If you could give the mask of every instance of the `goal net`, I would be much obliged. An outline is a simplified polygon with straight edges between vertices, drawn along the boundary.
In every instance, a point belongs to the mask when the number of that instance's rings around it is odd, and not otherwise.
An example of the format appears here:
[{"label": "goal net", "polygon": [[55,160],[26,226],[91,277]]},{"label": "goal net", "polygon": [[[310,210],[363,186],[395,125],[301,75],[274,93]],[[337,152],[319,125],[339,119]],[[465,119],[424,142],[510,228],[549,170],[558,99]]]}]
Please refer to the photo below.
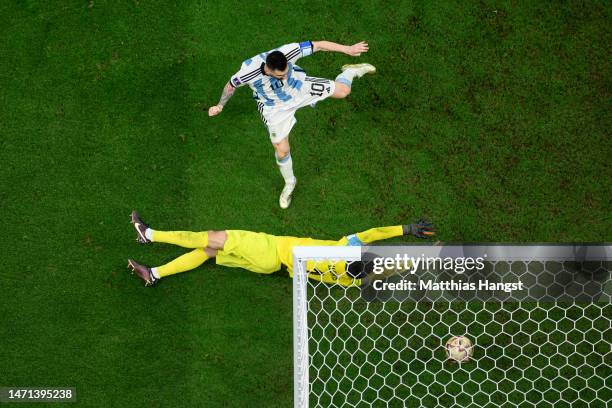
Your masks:
[{"label": "goal net", "polygon": [[[294,248],[294,395],[296,407],[607,407],[612,401],[612,307],[610,303],[612,246],[452,246],[304,247]],[[460,363],[449,360],[444,345],[452,336],[465,336],[474,344],[473,355],[469,361]],[[358,286],[325,283],[308,277],[326,273],[342,277],[349,264],[366,276]]]}]

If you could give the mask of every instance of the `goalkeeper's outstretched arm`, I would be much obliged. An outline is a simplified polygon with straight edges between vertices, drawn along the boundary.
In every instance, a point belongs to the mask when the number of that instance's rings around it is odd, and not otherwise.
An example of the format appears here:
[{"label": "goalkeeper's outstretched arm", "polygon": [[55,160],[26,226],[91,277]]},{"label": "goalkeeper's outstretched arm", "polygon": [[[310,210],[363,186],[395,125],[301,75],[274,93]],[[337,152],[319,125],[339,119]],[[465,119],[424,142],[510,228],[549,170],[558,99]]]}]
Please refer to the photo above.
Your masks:
[{"label": "goalkeeper's outstretched arm", "polygon": [[366,231],[355,234],[361,243],[369,243],[399,236],[412,235],[421,238],[428,238],[435,235],[435,228],[433,224],[427,220],[422,219],[411,224],[373,228]]}]

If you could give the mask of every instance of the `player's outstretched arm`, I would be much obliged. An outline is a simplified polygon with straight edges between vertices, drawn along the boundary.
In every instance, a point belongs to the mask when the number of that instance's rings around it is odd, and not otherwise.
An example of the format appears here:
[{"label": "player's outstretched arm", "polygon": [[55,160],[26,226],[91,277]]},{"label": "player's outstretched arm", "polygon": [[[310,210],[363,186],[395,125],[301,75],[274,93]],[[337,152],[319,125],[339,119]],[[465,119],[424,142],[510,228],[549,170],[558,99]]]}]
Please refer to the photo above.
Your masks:
[{"label": "player's outstretched arm", "polygon": [[221,97],[217,105],[210,107],[208,111],[209,116],[215,116],[222,112],[224,106],[234,93],[236,89],[228,82],[225,86],[222,93]]},{"label": "player's outstretched arm", "polygon": [[352,45],[344,45],[328,41],[312,41],[314,52],[320,51],[339,52],[352,56],[359,56],[363,53],[367,52],[369,47],[367,42],[363,41]]},{"label": "player's outstretched arm", "polygon": [[356,234],[357,238],[363,243],[369,243],[405,235],[412,235],[419,238],[428,238],[435,235],[435,227],[429,220],[421,219],[411,224],[394,226],[373,228]]}]

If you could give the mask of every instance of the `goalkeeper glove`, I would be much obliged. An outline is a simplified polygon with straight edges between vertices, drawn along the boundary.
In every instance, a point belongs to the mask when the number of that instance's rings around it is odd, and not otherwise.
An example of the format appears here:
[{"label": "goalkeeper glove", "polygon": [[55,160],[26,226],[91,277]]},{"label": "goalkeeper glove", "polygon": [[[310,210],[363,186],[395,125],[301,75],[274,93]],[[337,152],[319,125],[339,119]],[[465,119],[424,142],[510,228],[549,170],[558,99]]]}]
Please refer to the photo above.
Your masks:
[{"label": "goalkeeper glove", "polygon": [[403,226],[403,234],[408,235],[410,234],[416,237],[421,238],[428,238],[435,235],[435,226],[429,220],[425,219],[421,219],[411,224]]}]

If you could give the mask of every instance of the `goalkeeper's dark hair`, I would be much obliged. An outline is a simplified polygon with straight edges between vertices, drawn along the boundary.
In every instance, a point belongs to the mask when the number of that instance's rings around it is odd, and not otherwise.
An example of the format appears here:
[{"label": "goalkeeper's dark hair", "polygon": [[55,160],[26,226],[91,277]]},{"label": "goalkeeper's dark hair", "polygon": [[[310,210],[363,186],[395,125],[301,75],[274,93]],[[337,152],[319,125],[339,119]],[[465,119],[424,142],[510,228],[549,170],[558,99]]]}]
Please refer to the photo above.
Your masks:
[{"label": "goalkeeper's dark hair", "polygon": [[282,52],[278,51],[274,51],[267,55],[266,60],[266,64],[269,69],[279,71],[284,71],[287,67],[287,58]]},{"label": "goalkeeper's dark hair", "polygon": [[370,261],[354,261],[347,265],[347,274],[355,279],[363,279],[373,272],[373,263],[370,259]]}]

